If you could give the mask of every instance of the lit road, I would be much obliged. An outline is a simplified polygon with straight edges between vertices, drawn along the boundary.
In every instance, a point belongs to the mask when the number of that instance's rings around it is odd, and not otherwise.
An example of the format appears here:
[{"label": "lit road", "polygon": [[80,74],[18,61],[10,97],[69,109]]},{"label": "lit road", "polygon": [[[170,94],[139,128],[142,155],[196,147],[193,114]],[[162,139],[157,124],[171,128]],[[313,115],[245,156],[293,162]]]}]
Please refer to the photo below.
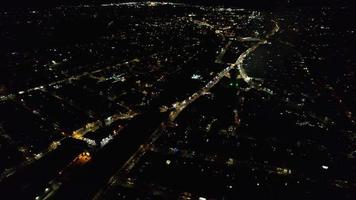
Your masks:
[{"label": "lit road", "polygon": [[197,20],[194,20],[193,22],[201,26],[205,26],[209,28],[213,29],[216,28],[212,25],[206,22],[201,21]]},{"label": "lit road", "polygon": [[[100,121],[94,121],[96,122],[88,123],[94,125],[88,129],[87,125],[89,124],[85,124],[83,127],[79,128],[80,132],[74,131],[75,132],[71,135],[66,135],[62,139],[55,141],[54,141],[50,144],[48,148],[36,154],[28,156],[26,161],[25,161],[18,165],[11,168],[11,169],[7,170],[0,174],[0,181],[4,180],[5,179],[14,174],[18,170],[25,167],[30,165],[36,161],[42,158],[58,148],[61,144],[61,142],[68,138],[72,138],[77,140],[81,140],[85,142],[90,146],[92,146],[92,145],[86,137],[85,139],[85,135],[91,131],[96,130],[102,127],[103,126]],[[139,114],[131,110],[127,110],[129,111],[125,113],[115,114],[109,117],[110,121],[105,125],[109,125],[114,122],[120,120],[128,120],[133,118]]]},{"label": "lit road", "polygon": [[136,58],[129,61],[122,63],[117,64],[112,66],[109,66],[99,69],[89,72],[84,72],[80,74],[72,76],[69,77],[64,79],[48,83],[44,85],[37,86],[32,88],[28,88],[27,90],[16,92],[18,93],[7,94],[9,95],[0,96],[0,100],[5,100],[14,98],[17,94],[23,94],[38,90],[42,90],[46,88],[47,87],[54,86],[60,84],[67,83],[76,80],[78,80],[83,77],[88,76],[93,74],[98,73],[105,70],[117,68],[122,66],[127,65],[131,63],[139,62],[140,60]]},{"label": "lit road", "polygon": [[[180,102],[175,102],[172,107],[174,109],[170,112],[168,122],[174,122],[181,112],[188,106],[202,96],[208,93],[210,89],[216,85],[224,76],[227,76],[232,69],[237,68],[240,72],[244,80],[249,84],[251,79],[243,70],[242,65],[246,57],[251,53],[256,50],[259,46],[267,43],[269,38],[271,37],[279,31],[279,26],[277,22],[275,22],[275,26],[271,32],[265,36],[266,37],[248,49],[239,56],[235,63],[230,65],[221,71],[203,87],[198,91],[194,93],[186,99]],[[97,200],[102,199],[103,195],[109,190],[122,181],[125,181],[125,177],[140,159],[151,149],[152,149],[155,142],[163,133],[167,125],[163,122],[154,132],[149,138],[145,144],[140,145],[139,149],[133,154],[130,158],[109,180],[106,188],[104,188],[97,193],[93,199]]]},{"label": "lit road", "polygon": [[252,78],[248,76],[242,66],[246,57],[256,50],[258,47],[268,42],[268,39],[278,32],[280,28],[277,22],[275,22],[275,26],[272,31],[268,34],[267,33],[266,37],[254,45],[249,48],[239,56],[235,63],[234,63],[230,65],[220,72],[202,88],[183,101],[174,103],[173,106],[173,110],[169,115],[169,119],[173,122],[184,109],[189,105],[195,101],[202,96],[208,93],[212,87],[213,87],[225,76],[227,76],[232,69],[237,68],[239,71],[244,81],[250,85],[252,84],[251,82]]},{"label": "lit road", "polygon": [[228,49],[232,43],[231,39],[224,47],[220,53],[217,57],[215,61],[215,63],[222,64],[222,62],[223,64],[222,59],[226,53]]}]

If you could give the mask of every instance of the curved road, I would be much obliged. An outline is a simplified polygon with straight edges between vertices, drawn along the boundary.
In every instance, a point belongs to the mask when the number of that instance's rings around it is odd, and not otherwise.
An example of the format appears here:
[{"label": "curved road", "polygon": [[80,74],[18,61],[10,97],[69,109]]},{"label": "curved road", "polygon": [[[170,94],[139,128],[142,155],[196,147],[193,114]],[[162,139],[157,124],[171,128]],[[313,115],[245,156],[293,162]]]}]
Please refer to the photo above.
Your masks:
[{"label": "curved road", "polygon": [[[237,67],[243,79],[249,84],[251,84],[251,78],[247,76],[242,66],[246,57],[254,51],[260,46],[267,43],[269,38],[276,34],[280,29],[278,23],[274,21],[275,26],[271,32],[265,36],[265,38],[260,40],[259,42],[252,46],[240,55],[236,61],[236,62],[230,65],[220,72],[202,88],[183,101],[174,103],[173,106],[174,110],[170,112],[169,117],[169,122],[173,122],[184,109],[189,105],[195,101],[200,97],[208,93],[210,89],[216,85],[224,76],[228,75],[231,70]],[[145,153],[149,151],[152,147],[155,142],[161,135],[166,127],[166,123],[162,123],[154,132],[148,139],[146,143],[142,144],[139,148],[130,158],[110,179],[106,187],[101,190],[97,193],[93,199],[96,200],[102,199],[105,194],[117,184],[121,181],[125,181],[125,176],[135,165]]]},{"label": "curved road", "polygon": [[209,90],[217,84],[223,77],[228,75],[231,70],[237,67],[238,70],[245,82],[251,85],[251,82],[252,78],[248,76],[242,66],[246,57],[254,51],[260,46],[267,43],[269,38],[276,34],[280,29],[278,23],[274,21],[275,25],[275,26],[271,32],[265,36],[265,38],[249,48],[239,56],[235,63],[234,63],[230,65],[220,72],[210,81],[202,88],[183,101],[174,103],[173,106],[174,110],[169,114],[169,120],[173,122],[184,109],[200,97],[204,95],[209,92]]}]

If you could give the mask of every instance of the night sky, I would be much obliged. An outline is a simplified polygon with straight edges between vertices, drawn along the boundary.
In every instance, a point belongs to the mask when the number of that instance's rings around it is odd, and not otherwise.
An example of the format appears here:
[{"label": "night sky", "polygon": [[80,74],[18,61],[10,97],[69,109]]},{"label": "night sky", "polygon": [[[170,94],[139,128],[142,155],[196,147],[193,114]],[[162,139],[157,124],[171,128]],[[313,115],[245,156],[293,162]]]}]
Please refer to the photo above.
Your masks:
[{"label": "night sky", "polygon": [[[169,0],[175,2],[182,2],[196,4],[226,5],[233,6],[252,7],[271,8],[275,8],[293,6],[351,6],[353,1],[341,0],[286,0],[272,0],[268,1],[256,0],[250,0],[246,1],[240,0]],[[39,8],[43,8],[56,6],[61,5],[67,5],[90,4],[98,4],[112,2],[126,2],[129,0],[65,0],[5,0],[0,1],[0,8],[33,8],[31,7]],[[138,0],[131,0],[136,1]]]}]

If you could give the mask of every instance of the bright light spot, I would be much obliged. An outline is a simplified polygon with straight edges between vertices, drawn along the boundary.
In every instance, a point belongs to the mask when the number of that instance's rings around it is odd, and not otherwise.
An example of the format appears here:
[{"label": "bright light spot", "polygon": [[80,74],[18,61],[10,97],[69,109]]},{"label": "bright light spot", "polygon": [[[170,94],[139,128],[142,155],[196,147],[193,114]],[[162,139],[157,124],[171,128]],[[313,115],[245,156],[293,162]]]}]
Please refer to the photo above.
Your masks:
[{"label": "bright light spot", "polygon": [[149,2],[148,6],[157,6],[158,5],[157,2]]},{"label": "bright light spot", "polygon": [[166,164],[169,165],[171,164],[171,161],[170,160],[166,160]]},{"label": "bright light spot", "polygon": [[41,197],[37,196],[36,195],[35,200],[39,200],[40,198]]},{"label": "bright light spot", "polygon": [[101,147],[102,147],[108,144],[113,138],[113,137],[114,136],[110,135],[107,137],[102,139],[100,142]]},{"label": "bright light spot", "polygon": [[191,79],[196,80],[201,80],[202,78],[202,76],[197,74],[193,74],[191,78]]},{"label": "bright light spot", "polygon": [[206,198],[204,197],[199,197],[199,200],[206,200]]},{"label": "bright light spot", "polygon": [[327,166],[325,165],[322,165],[322,168],[326,170],[330,167]]},{"label": "bright light spot", "polygon": [[45,188],[45,192],[48,192],[49,190],[49,188]]},{"label": "bright light spot", "polygon": [[42,157],[42,153],[37,153],[39,154],[35,154],[35,159],[37,159],[37,160],[41,158]]}]

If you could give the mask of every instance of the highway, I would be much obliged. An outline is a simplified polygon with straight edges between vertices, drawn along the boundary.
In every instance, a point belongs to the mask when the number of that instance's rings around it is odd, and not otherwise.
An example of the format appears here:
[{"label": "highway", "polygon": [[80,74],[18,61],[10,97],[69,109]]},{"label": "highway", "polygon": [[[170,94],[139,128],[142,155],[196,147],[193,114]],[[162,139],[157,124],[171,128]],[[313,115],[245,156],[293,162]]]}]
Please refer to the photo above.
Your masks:
[{"label": "highway", "polygon": [[[107,126],[114,122],[118,120],[129,120],[134,118],[140,114],[126,107],[128,110],[127,112],[119,113],[114,114],[107,118],[104,123],[99,121],[95,121],[89,124],[85,124],[71,135],[67,135],[59,141],[52,142],[56,145],[52,145],[47,149],[46,149],[28,161],[24,162],[19,165],[15,166],[12,170],[7,171],[0,175],[0,179],[7,179],[14,175],[20,169],[25,169],[31,166],[36,161],[44,159],[52,152],[59,147],[62,147],[62,141],[67,139],[72,138],[76,140],[80,140],[86,142],[90,148],[93,144],[91,139],[86,138],[86,134],[90,131],[95,130],[105,125]],[[108,66],[101,69],[97,69],[90,72],[84,73],[74,76],[58,81],[52,82],[42,86],[38,87],[30,88],[26,91],[22,91],[20,95],[29,92],[36,90],[41,90],[45,91],[47,87],[53,86],[58,84],[62,84],[73,80],[77,80],[83,77],[92,75],[108,69],[116,69],[122,66],[128,65],[130,63],[137,62],[141,61],[138,59],[133,59],[133,60],[111,66]],[[38,194],[42,197],[40,199],[49,197],[53,195],[58,195],[56,191],[62,188],[60,180],[61,175],[57,175],[51,180],[49,185],[44,194]],[[145,140],[142,141],[138,140],[137,147],[133,147],[132,153],[128,153],[127,158],[123,159],[121,166],[126,162],[133,153],[139,148],[140,144],[145,143]],[[11,99],[17,96],[17,93],[13,93],[4,99],[9,98]],[[66,101],[58,96],[51,94],[53,97],[58,98],[62,101]],[[197,43],[187,46],[183,48],[195,46],[198,44]],[[153,57],[159,53],[155,53],[148,56],[149,57]],[[153,128],[157,128],[157,123],[155,124]],[[121,144],[119,148],[125,148]],[[149,132],[147,136],[152,133],[153,132]],[[133,136],[124,136],[127,137],[135,137]]]},{"label": "highway", "polygon": [[247,84],[252,85],[251,80],[253,79],[252,78],[248,76],[242,66],[246,57],[250,55],[253,52],[260,46],[267,43],[269,38],[276,34],[280,29],[278,24],[279,23],[275,22],[275,26],[271,32],[263,39],[249,48],[239,56],[235,63],[234,63],[230,65],[220,72],[202,88],[198,91],[193,94],[186,99],[182,101],[174,103],[172,107],[173,107],[173,111],[169,114],[169,119],[173,122],[184,109],[189,105],[195,101],[202,96],[208,93],[212,87],[213,87],[225,76],[227,76],[232,69],[237,68],[239,71],[243,79]]},{"label": "highway", "polygon": [[275,22],[275,26],[272,31],[257,43],[249,48],[239,56],[235,63],[230,65],[221,71],[203,87],[201,89],[194,93],[186,99],[182,101],[174,103],[171,109],[173,109],[169,114],[168,122],[161,124],[152,134],[149,138],[146,143],[142,144],[138,149],[129,159],[109,180],[105,188],[104,188],[97,193],[93,199],[96,200],[102,199],[107,192],[113,188],[122,181],[124,181],[126,176],[130,171],[137,163],[149,150],[153,148],[154,144],[157,140],[162,135],[168,124],[174,122],[175,120],[184,109],[195,101],[202,96],[208,93],[212,87],[214,87],[225,76],[227,76],[232,69],[237,68],[240,72],[244,80],[249,84],[251,84],[250,82],[251,78],[247,76],[242,67],[242,65],[247,56],[257,49],[260,46],[267,43],[269,38],[276,34],[280,30],[279,26],[277,22]]}]

